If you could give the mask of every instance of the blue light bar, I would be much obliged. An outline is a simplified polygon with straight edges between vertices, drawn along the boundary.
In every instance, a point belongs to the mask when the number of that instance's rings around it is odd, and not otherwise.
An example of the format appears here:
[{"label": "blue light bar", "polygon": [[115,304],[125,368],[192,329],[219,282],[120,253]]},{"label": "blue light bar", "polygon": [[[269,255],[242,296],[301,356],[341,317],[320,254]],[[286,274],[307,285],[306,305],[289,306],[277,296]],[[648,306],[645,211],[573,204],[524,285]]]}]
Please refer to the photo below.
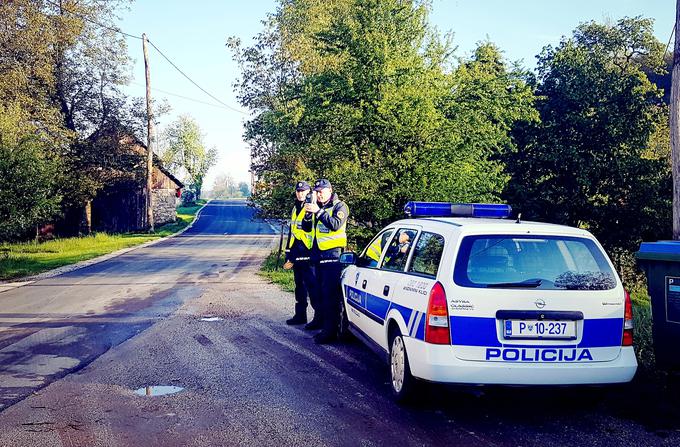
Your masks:
[{"label": "blue light bar", "polygon": [[506,204],[490,204],[468,203],[430,202],[420,202],[410,201],[405,206],[404,211],[408,217],[467,217],[490,218],[506,218],[510,217],[512,210],[511,206]]}]

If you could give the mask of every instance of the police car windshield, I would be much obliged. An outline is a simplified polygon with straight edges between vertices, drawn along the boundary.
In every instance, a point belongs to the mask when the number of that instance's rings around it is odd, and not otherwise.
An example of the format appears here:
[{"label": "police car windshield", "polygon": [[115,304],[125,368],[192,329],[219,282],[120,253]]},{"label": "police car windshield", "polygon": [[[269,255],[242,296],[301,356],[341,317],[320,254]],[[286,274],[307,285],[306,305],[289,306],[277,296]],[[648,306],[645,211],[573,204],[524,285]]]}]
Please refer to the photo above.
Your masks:
[{"label": "police car windshield", "polygon": [[566,290],[610,290],[616,286],[615,276],[602,252],[592,240],[578,237],[538,236],[481,235],[465,237],[461,244],[454,271],[454,280],[459,285],[469,287],[502,288],[532,288]]}]

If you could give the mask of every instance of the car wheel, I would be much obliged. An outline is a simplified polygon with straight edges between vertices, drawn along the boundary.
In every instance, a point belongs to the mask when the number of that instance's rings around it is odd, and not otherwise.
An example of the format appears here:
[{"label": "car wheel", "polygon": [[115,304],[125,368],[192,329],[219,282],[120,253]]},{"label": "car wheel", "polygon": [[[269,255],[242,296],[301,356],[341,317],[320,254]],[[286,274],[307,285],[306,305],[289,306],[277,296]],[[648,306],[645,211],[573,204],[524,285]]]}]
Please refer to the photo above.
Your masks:
[{"label": "car wheel", "polygon": [[398,334],[392,340],[390,350],[390,382],[393,395],[397,401],[408,401],[413,397],[416,384],[416,379],[411,375],[408,357],[402,335]]}]

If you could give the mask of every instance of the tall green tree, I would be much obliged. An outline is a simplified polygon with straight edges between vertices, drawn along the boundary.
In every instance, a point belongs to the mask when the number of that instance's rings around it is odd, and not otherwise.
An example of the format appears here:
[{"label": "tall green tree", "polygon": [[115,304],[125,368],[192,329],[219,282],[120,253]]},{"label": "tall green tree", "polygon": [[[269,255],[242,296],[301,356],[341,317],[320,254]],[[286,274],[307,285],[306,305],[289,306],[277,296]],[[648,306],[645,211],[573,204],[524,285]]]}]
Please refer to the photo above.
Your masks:
[{"label": "tall green tree", "polygon": [[428,23],[429,2],[394,0],[339,0],[323,3],[316,0],[282,1],[278,12],[269,19],[255,46],[245,49],[231,42],[244,73],[238,86],[242,104],[255,112],[255,117],[246,124],[246,135],[254,160],[252,168],[260,180],[251,198],[265,215],[281,217],[286,214],[294,180],[328,177],[351,208],[353,234],[362,240],[386,222],[400,216],[406,200],[481,200],[495,198],[508,180],[494,154],[502,147],[513,145],[508,133],[515,119],[533,120],[533,93],[521,73],[503,62],[500,52],[491,44],[482,45],[473,59],[455,66],[451,40],[436,33]]},{"label": "tall green tree", "polygon": [[621,253],[635,249],[641,240],[658,238],[670,233],[671,185],[667,147],[662,137],[668,116],[660,91],[648,78],[642,69],[663,72],[663,45],[653,37],[651,19],[625,18],[614,24],[600,24],[593,22],[582,24],[556,47],[547,46],[538,58],[538,109],[542,122],[523,126],[517,133],[518,149],[507,153],[505,157],[512,178],[505,195],[525,217],[582,227],[591,230],[612,252]]},{"label": "tall green tree", "polygon": [[165,148],[162,155],[162,160],[169,169],[186,178],[194,191],[197,198],[200,198],[204,178],[208,171],[217,161],[217,153],[216,148],[206,148],[203,135],[196,121],[187,115],[182,115],[164,130],[164,142]]}]

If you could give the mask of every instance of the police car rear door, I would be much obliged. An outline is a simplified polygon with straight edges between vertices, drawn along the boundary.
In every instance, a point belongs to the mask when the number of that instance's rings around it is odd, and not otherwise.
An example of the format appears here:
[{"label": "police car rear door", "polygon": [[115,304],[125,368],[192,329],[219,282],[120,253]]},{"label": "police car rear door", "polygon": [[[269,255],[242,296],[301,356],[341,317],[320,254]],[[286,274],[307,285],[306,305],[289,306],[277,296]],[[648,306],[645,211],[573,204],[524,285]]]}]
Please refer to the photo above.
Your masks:
[{"label": "police car rear door", "polygon": [[454,272],[455,291],[450,300],[452,342],[455,354],[459,359],[479,361],[558,363],[575,362],[593,362],[614,360],[620,354],[623,328],[624,294],[622,285],[605,253],[595,239],[587,234],[544,234],[523,230],[517,226],[515,234],[464,234],[456,257]]},{"label": "police car rear door", "polygon": [[437,281],[438,272],[441,264],[441,259],[445,249],[445,231],[439,228],[424,227],[416,239],[406,270],[406,274],[402,274],[392,297],[392,308],[391,313],[396,317],[395,311],[399,313],[406,329],[402,335],[420,340],[425,340],[425,329],[427,322],[427,312],[430,294]]},{"label": "police car rear door", "polygon": [[367,246],[358,258],[356,267],[347,269],[343,277],[343,291],[345,296],[347,316],[350,324],[367,336],[376,332],[375,325],[382,325],[382,320],[379,316],[381,312],[377,308],[380,303],[381,298],[369,297],[371,288],[375,281],[375,274],[383,257],[386,248],[396,229],[388,227],[379,233]]},{"label": "police car rear door", "polygon": [[366,273],[365,279],[366,283],[365,315],[369,318],[364,319],[362,329],[371,339],[387,350],[385,323],[386,318],[391,307],[391,300],[400,282],[405,276],[404,272],[410,255],[412,251],[412,247],[419,230],[418,226],[410,225],[398,225],[388,244],[385,248],[379,268]]}]

